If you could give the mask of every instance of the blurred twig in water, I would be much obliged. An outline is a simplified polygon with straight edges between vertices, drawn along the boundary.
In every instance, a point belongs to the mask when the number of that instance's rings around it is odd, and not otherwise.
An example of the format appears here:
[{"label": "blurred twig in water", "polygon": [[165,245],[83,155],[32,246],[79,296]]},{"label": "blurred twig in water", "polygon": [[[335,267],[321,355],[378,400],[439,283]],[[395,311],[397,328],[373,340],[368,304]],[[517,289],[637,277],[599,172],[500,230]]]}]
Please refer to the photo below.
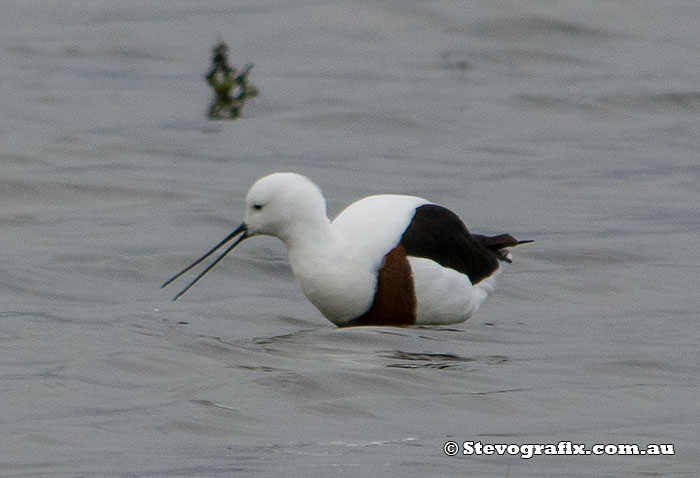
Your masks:
[{"label": "blurred twig in water", "polygon": [[248,64],[237,73],[229,63],[228,57],[229,47],[225,42],[221,41],[214,47],[211,68],[205,77],[207,82],[215,93],[208,111],[208,118],[213,119],[235,119],[241,116],[243,106],[248,99],[258,96],[259,92],[258,88],[248,82],[248,76],[254,64]]}]

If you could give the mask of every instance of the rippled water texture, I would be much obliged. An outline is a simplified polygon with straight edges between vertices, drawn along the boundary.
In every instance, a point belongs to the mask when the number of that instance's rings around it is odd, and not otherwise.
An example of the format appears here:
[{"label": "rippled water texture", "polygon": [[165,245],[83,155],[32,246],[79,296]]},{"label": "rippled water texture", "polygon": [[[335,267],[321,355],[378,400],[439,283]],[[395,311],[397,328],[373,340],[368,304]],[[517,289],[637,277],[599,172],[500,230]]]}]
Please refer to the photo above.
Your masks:
[{"label": "rippled water texture", "polygon": [[[697,476],[700,452],[700,324],[698,320],[700,157],[700,6],[695,2],[558,1],[216,2],[26,1],[0,3],[0,232],[0,431],[0,476],[102,477],[357,476],[602,477]],[[324,189],[332,215],[356,198],[385,191],[420,195],[458,211],[472,230],[536,240],[514,251],[514,263],[500,276],[497,291],[469,322],[448,328],[337,330],[306,301],[295,284],[280,242],[263,238],[248,241],[176,304],[158,285],[231,231],[241,221],[243,196],[256,177],[284,169],[308,175]],[[443,445],[447,440],[492,443],[672,443],[674,457],[582,456],[444,456]],[[236,122],[208,122],[205,113],[211,95],[203,78],[217,38],[228,41],[234,66],[255,62],[250,79],[261,91]]]}]

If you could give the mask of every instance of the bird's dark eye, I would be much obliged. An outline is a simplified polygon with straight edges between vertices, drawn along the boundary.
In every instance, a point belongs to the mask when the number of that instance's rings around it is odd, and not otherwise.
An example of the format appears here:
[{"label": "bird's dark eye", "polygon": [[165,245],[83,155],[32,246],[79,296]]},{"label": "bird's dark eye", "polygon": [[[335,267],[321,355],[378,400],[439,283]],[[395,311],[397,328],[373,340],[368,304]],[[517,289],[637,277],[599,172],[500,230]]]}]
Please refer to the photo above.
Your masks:
[{"label": "bird's dark eye", "polygon": [[255,210],[261,210],[263,207],[263,205],[261,204],[253,204],[252,208]]}]

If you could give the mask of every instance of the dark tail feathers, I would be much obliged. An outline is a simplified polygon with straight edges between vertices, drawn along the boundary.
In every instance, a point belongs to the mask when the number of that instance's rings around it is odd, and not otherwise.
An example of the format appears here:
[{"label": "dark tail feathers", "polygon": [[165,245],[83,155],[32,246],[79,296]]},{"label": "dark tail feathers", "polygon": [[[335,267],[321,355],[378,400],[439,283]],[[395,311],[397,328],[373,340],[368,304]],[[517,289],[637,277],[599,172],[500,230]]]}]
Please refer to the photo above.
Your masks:
[{"label": "dark tail feathers", "polygon": [[510,263],[512,262],[505,249],[519,245],[533,242],[533,240],[523,240],[519,241],[509,234],[502,234],[494,236],[474,235],[474,236],[484,247],[495,255],[497,259]]}]

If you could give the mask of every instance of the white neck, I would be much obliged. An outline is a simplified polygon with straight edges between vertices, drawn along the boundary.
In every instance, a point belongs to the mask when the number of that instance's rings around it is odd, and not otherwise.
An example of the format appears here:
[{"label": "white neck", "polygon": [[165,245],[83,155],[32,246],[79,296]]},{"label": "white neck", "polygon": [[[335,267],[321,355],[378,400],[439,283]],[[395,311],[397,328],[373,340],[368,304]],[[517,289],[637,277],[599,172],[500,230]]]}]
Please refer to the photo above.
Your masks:
[{"label": "white neck", "polygon": [[290,256],[300,254],[312,254],[316,251],[321,251],[326,250],[334,245],[335,241],[335,237],[330,220],[325,216],[312,218],[308,217],[303,221],[297,221],[288,225],[284,232],[278,236],[285,244],[289,250]]}]

